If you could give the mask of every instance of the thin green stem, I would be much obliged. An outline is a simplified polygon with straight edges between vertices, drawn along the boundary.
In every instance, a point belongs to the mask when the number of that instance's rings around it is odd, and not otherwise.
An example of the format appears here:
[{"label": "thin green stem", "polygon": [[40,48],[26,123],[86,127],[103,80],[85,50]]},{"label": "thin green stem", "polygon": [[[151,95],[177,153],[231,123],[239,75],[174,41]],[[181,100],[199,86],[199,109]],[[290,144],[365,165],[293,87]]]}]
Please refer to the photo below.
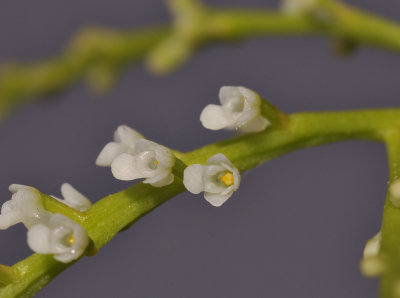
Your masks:
[{"label": "thin green stem", "polygon": [[[186,153],[176,153],[178,158],[186,164],[203,163],[211,156],[217,153],[224,153],[242,172],[255,167],[271,159],[295,150],[334,142],[352,139],[360,139],[376,141],[386,141],[387,131],[394,127],[400,127],[400,109],[388,109],[384,110],[372,110],[345,112],[307,113],[299,113],[290,115],[286,126],[272,127],[263,132],[245,135],[228,140],[208,145],[196,150]],[[75,214],[88,233],[96,248],[100,248],[110,241],[116,234],[155,208],[174,196],[184,191],[181,173],[177,173],[174,183],[162,188],[155,188],[146,184],[140,183],[120,192],[110,195],[94,204],[90,210],[83,214]],[[0,290],[0,297],[32,296],[71,264],[62,264],[53,260],[51,256],[35,254],[13,266],[17,276],[15,280]],[[45,207],[50,211],[70,214],[69,209],[62,210],[59,206],[49,204]]]}]

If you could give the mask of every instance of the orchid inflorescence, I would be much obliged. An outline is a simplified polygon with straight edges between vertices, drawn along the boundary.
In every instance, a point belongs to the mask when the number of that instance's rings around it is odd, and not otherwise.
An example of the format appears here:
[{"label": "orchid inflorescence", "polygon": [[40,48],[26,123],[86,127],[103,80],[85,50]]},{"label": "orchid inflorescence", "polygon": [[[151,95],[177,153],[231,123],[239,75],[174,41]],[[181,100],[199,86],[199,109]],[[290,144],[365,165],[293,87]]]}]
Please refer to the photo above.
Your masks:
[{"label": "orchid inflorescence", "polygon": [[[34,251],[40,254],[52,254],[55,260],[66,263],[76,260],[83,255],[90,242],[88,234],[80,224],[67,216],[45,210],[40,192],[33,187],[13,184],[9,187],[13,195],[11,199],[3,204],[0,216],[0,229],[4,229],[21,222],[28,229],[27,240],[29,247]],[[117,179],[127,181],[144,178],[143,182],[156,187],[163,187],[172,183],[175,177],[173,170],[177,159],[170,149],[149,140],[133,129],[125,125],[120,125],[115,132],[113,141],[106,144],[96,159],[96,165],[111,168],[112,175]],[[204,127],[214,130],[223,129],[235,129],[245,132],[260,132],[272,124],[261,112],[262,100],[260,96],[248,88],[225,86],[220,89],[219,96],[222,106],[212,105],[206,106],[200,115],[200,119]],[[183,173],[183,184],[189,192],[196,194],[204,191],[204,197],[211,205],[218,207],[225,203],[239,187],[241,178],[239,171],[224,154],[219,153],[209,157],[206,165],[194,164],[187,166]],[[61,187],[62,199],[52,196],[55,200],[80,212],[86,212],[91,206],[91,202],[69,184],[65,183]]]}]

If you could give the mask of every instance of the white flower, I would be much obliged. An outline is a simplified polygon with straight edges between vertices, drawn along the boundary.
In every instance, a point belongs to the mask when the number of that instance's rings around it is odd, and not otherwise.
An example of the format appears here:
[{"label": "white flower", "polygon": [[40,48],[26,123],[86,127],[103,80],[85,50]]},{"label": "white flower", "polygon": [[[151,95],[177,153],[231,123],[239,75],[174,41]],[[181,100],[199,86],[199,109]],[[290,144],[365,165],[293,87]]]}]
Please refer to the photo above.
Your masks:
[{"label": "white flower", "polygon": [[286,13],[292,15],[296,15],[304,13],[312,10],[315,5],[316,0],[283,0],[282,3],[282,10]]},{"label": "white flower", "polygon": [[53,254],[55,259],[61,262],[67,263],[77,259],[81,256],[89,243],[89,239],[87,233],[83,227],[66,216],[59,214],[53,214],[46,223],[40,223],[33,226],[28,230],[27,240],[29,247],[34,251],[41,254]]},{"label": "white flower", "polygon": [[393,181],[389,187],[389,196],[390,200],[395,207],[400,207],[400,179],[396,179],[398,180]]},{"label": "white flower", "polygon": [[60,199],[54,196],[52,196],[52,197],[65,204],[81,212],[87,211],[91,206],[92,205],[90,201],[88,199],[69,184],[65,183],[61,185],[61,191],[62,197],[65,199]]},{"label": "white flower", "polygon": [[9,189],[13,194],[11,200],[4,203],[1,209],[0,220],[0,229],[6,229],[13,225],[21,222],[28,228],[37,223],[48,218],[50,214],[49,212],[45,211],[41,203],[41,197],[40,192],[36,189],[32,187],[21,185],[15,184],[9,185]]},{"label": "white flower", "polygon": [[363,253],[363,257],[365,258],[370,257],[374,257],[378,255],[380,247],[381,236],[381,232],[378,232],[374,237],[368,240],[365,246]]},{"label": "white flower", "polygon": [[134,153],[135,145],[138,140],[143,139],[143,136],[135,130],[125,125],[120,125],[117,129],[114,134],[114,141],[107,144],[102,150],[96,160],[96,165],[105,167],[110,166],[113,160],[119,155],[123,153]]},{"label": "white flower", "polygon": [[217,207],[221,206],[226,200],[230,198],[233,192],[237,190],[240,184],[240,174],[238,170],[223,154],[219,153],[209,158],[206,165],[194,164],[187,167],[184,171],[184,177],[183,182],[187,190],[192,193],[197,194],[204,191],[204,196],[207,201],[214,206]]},{"label": "white flower", "polygon": [[363,258],[360,264],[360,269],[363,274],[368,277],[376,277],[380,275],[384,272],[386,268],[385,263],[381,256],[380,257],[379,253],[381,242],[381,232],[378,232],[374,237],[368,240],[365,246],[363,253]]},{"label": "white flower", "polygon": [[145,139],[141,139],[136,142],[134,152],[131,154],[125,153],[121,154],[115,158],[111,165],[112,172],[115,178],[126,181],[141,178],[147,178],[142,182],[148,183],[156,187],[161,187],[169,184],[173,182],[174,176],[172,173],[172,168],[175,162],[175,158],[169,149],[165,147]]},{"label": "white flower", "polygon": [[220,88],[219,94],[219,98],[222,105],[217,105],[211,104],[205,107],[201,113],[200,120],[205,128],[213,130],[217,130],[225,128],[230,129],[239,129],[245,132],[256,132],[264,130],[270,124],[269,120],[262,116],[260,112],[261,100],[260,96],[248,88],[242,87],[224,86]]}]

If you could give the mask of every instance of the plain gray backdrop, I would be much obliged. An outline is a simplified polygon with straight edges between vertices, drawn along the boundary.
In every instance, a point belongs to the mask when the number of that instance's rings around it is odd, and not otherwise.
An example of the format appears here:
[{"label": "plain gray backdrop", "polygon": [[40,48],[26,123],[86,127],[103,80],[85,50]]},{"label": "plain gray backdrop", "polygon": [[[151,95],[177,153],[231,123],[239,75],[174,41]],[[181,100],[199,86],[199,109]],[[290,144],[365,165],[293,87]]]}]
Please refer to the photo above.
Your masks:
[{"label": "plain gray backdrop", "polygon": [[[119,234],[93,258],[84,258],[58,277],[39,293],[38,297],[275,297],[333,297],[376,297],[379,282],[363,278],[359,272],[359,263],[365,242],[379,230],[387,182],[386,152],[381,144],[351,141],[296,152],[272,161],[246,174],[237,193],[221,208],[213,208],[199,195],[183,194],[169,201],[139,221],[129,230]],[[362,48],[351,57],[339,58],[332,52],[328,41],[318,38],[273,38],[253,40],[229,45],[214,45],[201,51],[174,74],[162,78],[151,76],[140,64],[128,69],[111,92],[101,97],[92,94],[80,83],[49,99],[24,106],[0,124],[0,202],[9,200],[8,184],[15,183],[32,185],[49,194],[59,195],[59,187],[64,182],[69,182],[93,201],[131,185],[114,180],[109,169],[95,167],[94,161],[101,148],[111,139],[114,129],[120,124],[130,125],[149,138],[167,146],[187,151],[231,136],[229,132],[206,131],[199,122],[199,113],[206,104],[218,101],[217,94],[221,85],[242,85],[253,89],[286,112],[352,109],[399,106],[400,58],[395,54],[375,49]],[[34,1],[4,0],[0,2],[0,61],[15,59],[28,61],[57,55],[71,36],[84,25],[96,24],[117,28],[131,28],[167,22],[169,18],[164,1],[150,0],[94,0],[72,1],[38,0]],[[11,265],[32,253],[26,243],[26,230],[21,224],[0,233],[0,263]],[[399,1],[353,0],[354,4],[400,22],[400,5]],[[207,4],[256,7],[276,7],[278,2],[255,0],[209,0]]]}]

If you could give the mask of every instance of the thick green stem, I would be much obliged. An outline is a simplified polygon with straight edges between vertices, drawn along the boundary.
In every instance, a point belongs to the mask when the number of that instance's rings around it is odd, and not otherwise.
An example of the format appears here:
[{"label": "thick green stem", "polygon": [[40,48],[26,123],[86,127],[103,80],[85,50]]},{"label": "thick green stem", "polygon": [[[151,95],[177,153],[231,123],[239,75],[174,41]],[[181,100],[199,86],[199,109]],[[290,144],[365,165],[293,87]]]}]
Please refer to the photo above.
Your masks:
[{"label": "thick green stem", "polygon": [[[347,112],[301,113],[290,115],[286,126],[272,127],[261,133],[250,134],[206,146],[188,153],[176,153],[178,158],[186,164],[203,163],[211,156],[217,153],[224,153],[242,172],[255,167],[266,161],[294,150],[323,144],[351,139],[361,139],[377,141],[386,141],[387,131],[394,127],[400,127],[400,109],[389,109],[385,110],[371,110]],[[100,248],[108,242],[119,232],[153,209],[184,190],[180,173],[172,185],[161,188],[155,188],[146,184],[140,183],[120,192],[110,195],[99,201],[86,213],[72,214],[87,230],[96,248]],[[0,290],[0,297],[30,296],[37,292],[71,264],[62,264],[53,260],[51,256],[35,254],[13,266],[17,276],[15,280]],[[53,201],[51,204],[47,203],[46,208],[53,212],[60,212],[70,216],[71,209],[63,209]],[[395,151],[392,155],[397,156]]]},{"label": "thick green stem", "polygon": [[[400,208],[394,206],[390,199],[390,194],[388,193],[385,203],[382,222],[381,234],[382,236],[381,241],[380,254],[385,263],[385,270],[381,279],[381,297],[388,298],[396,298],[400,297],[400,213]],[[388,154],[389,172],[389,184],[400,177],[400,125],[397,125],[388,130],[385,135],[385,140]]]}]

